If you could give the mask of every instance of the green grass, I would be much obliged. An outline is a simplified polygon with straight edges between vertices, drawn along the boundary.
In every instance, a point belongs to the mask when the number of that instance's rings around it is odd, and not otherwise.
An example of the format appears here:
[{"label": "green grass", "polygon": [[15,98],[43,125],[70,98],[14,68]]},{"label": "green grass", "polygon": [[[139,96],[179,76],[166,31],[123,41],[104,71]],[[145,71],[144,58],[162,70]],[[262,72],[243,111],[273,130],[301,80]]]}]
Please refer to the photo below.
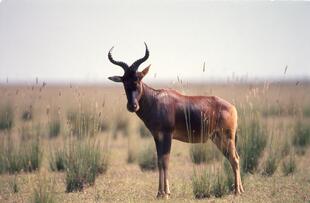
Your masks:
[{"label": "green grass", "polygon": [[17,173],[23,171],[27,172],[31,172],[36,170],[40,168],[42,159],[42,152],[40,146],[39,138],[37,138],[27,141],[20,142],[19,144],[15,143],[8,135],[8,140],[6,143],[5,147],[1,149],[0,154],[1,152],[0,159],[0,172],[4,173],[7,172],[12,174]]},{"label": "green grass", "polygon": [[228,160],[226,158],[224,161],[224,172],[226,175],[226,179],[225,183],[228,190],[229,191],[234,191],[234,176],[232,168]]},{"label": "green grass", "polygon": [[11,130],[12,126],[13,128],[14,120],[14,113],[12,105],[11,105],[8,103],[3,106],[0,107],[0,130]]},{"label": "green grass", "polygon": [[33,109],[31,104],[29,107],[30,108],[25,109],[22,113],[21,118],[23,121],[29,121],[33,119]]},{"label": "green grass", "polygon": [[64,171],[66,167],[67,155],[65,149],[59,149],[59,148],[52,152],[50,153],[49,160],[50,169],[53,171]]},{"label": "green grass", "polygon": [[238,136],[240,139],[240,144],[238,144],[238,147],[240,152],[240,156],[242,157],[241,161],[241,165],[243,172],[248,173],[248,172],[253,173],[256,171],[259,163],[259,160],[266,146],[267,142],[267,135],[266,126],[263,125],[258,115],[251,115],[247,118],[243,118],[240,123],[239,125],[240,129],[240,136]]},{"label": "green grass", "polygon": [[18,193],[20,189],[18,185],[17,179],[16,176],[16,174],[12,180],[10,180],[10,186],[12,193]]},{"label": "green grass", "polygon": [[56,137],[60,134],[61,128],[61,123],[59,118],[53,118],[48,124],[49,133],[48,133],[50,138]]},{"label": "green grass", "polygon": [[209,197],[213,196],[217,198],[220,198],[226,195],[231,191],[233,191],[234,187],[233,185],[234,179],[232,172],[229,168],[230,167],[228,161],[224,163],[224,171],[222,166],[215,171],[213,170],[204,169],[198,173],[195,169],[192,178],[192,184],[193,194],[196,199],[211,198]]},{"label": "green grass", "polygon": [[139,133],[141,138],[151,138],[152,136],[150,132],[145,126],[143,123],[140,123],[139,128]]},{"label": "green grass", "polygon": [[205,163],[214,160],[220,160],[221,156],[222,156],[219,150],[210,142],[208,143],[204,143],[192,144],[189,151],[191,160],[193,163],[198,164]]},{"label": "green grass", "polygon": [[298,148],[306,148],[310,143],[310,126],[308,125],[307,125],[300,120],[298,119],[295,124],[294,130],[293,141],[293,145]]},{"label": "green grass", "polygon": [[118,117],[115,121],[114,124],[115,122],[113,137],[115,140],[120,132],[123,136],[127,137],[129,134],[129,120],[126,118],[122,117]]},{"label": "green grass", "polygon": [[211,181],[211,177],[208,171],[203,171],[202,174],[198,174],[195,170],[192,179],[192,185],[193,193],[194,197],[198,199],[207,198],[211,197],[211,192],[212,186]]},{"label": "green grass", "polygon": [[77,110],[72,110],[67,113],[67,119],[70,125],[70,129],[72,133],[72,134],[78,137],[87,137],[96,135],[100,130],[102,126],[99,117],[96,113],[89,110],[81,109]]},{"label": "green grass", "polygon": [[149,170],[156,170],[157,168],[157,158],[156,151],[154,145],[155,144],[149,144],[147,147],[140,151],[139,155],[138,156],[138,162],[139,166],[142,171]]},{"label": "green grass", "polygon": [[295,172],[297,167],[296,164],[295,156],[294,155],[290,155],[289,157],[283,160],[282,167],[282,171],[285,176],[292,174]]},{"label": "green grass", "polygon": [[39,180],[33,191],[33,192],[32,196],[30,200],[31,203],[56,203],[56,199],[55,194],[53,190],[54,190],[49,184],[46,179],[46,177],[42,178],[39,178]]},{"label": "green grass", "polygon": [[275,172],[277,170],[278,164],[278,158],[275,153],[271,153],[273,154],[269,154],[269,155],[266,161],[265,160],[263,172],[262,174],[266,176],[272,176]]},{"label": "green grass", "polygon": [[66,191],[68,192],[79,191],[83,190],[84,187],[88,185],[94,185],[96,177],[100,174],[105,173],[108,167],[108,158],[107,154],[103,152],[98,144],[92,143],[89,141],[81,141],[79,142],[71,143],[69,149],[66,162]]}]

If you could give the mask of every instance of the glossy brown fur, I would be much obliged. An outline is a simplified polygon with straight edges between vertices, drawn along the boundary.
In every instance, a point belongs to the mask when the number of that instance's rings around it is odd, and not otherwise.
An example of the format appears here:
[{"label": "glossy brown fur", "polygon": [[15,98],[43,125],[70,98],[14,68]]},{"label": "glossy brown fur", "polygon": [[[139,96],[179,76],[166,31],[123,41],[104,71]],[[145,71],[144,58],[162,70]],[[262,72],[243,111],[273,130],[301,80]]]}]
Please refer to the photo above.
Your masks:
[{"label": "glossy brown fur", "polygon": [[137,72],[138,66],[147,59],[149,54],[146,44],[146,52],[144,57],[138,60],[130,66],[123,62],[116,61],[112,58],[111,51],[109,53],[109,60],[113,63],[122,67],[125,72],[123,76],[118,76],[108,77],[113,81],[123,83],[127,99],[127,109],[131,112],[135,112],[144,123],[153,135],[156,146],[159,172],[159,184],[157,197],[169,197],[170,193],[168,177],[168,170],[172,139],[175,139],[183,142],[192,143],[204,143],[210,138],[212,141],[230,162],[235,176],[235,193],[239,194],[244,191],[242,185],[240,175],[239,158],[236,147],[237,111],[233,105],[218,97],[214,96],[186,96],[181,94],[174,90],[165,90],[167,89],[156,90],[148,86],[142,82],[143,77],[147,74],[150,66],[146,68],[141,72]]},{"label": "glossy brown fur", "polygon": [[219,97],[211,96],[186,96],[181,94],[174,90],[154,90],[141,82],[142,88],[142,95],[139,101],[140,109],[136,113],[152,133],[157,147],[159,160],[159,168],[163,167],[163,180],[160,179],[158,196],[170,194],[168,182],[168,168],[169,156],[171,148],[171,139],[175,139],[183,142],[192,143],[204,143],[210,138],[230,161],[236,177],[236,193],[242,193],[243,189],[240,177],[239,158],[235,146],[235,137],[237,126],[237,112],[234,106]]}]

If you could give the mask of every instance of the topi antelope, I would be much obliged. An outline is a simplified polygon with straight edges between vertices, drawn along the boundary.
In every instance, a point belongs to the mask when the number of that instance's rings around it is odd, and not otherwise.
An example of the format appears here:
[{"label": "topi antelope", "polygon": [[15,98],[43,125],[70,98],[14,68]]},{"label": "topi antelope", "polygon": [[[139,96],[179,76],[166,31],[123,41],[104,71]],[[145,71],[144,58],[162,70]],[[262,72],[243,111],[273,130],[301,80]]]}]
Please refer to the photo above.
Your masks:
[{"label": "topi antelope", "polygon": [[181,94],[174,90],[166,89],[155,90],[142,82],[143,77],[148,73],[150,65],[140,72],[137,71],[140,65],[148,59],[149,55],[148,45],[144,44],[146,48],[144,57],[136,61],[130,66],[123,62],[114,60],[111,53],[113,46],[108,54],[110,62],[123,68],[124,72],[124,76],[117,76],[109,77],[110,80],[123,83],[127,99],[127,107],[128,111],[136,113],[153,135],[156,145],[159,174],[159,184],[157,196],[159,198],[163,197],[168,198],[170,194],[168,175],[169,158],[170,154],[172,138],[183,142],[192,143],[198,143],[205,142],[210,138],[213,142],[229,161],[233,169],[235,180],[234,184],[235,188],[235,195],[244,192],[240,176],[239,157],[236,148],[237,112],[234,106],[221,98],[214,96],[186,96]]}]

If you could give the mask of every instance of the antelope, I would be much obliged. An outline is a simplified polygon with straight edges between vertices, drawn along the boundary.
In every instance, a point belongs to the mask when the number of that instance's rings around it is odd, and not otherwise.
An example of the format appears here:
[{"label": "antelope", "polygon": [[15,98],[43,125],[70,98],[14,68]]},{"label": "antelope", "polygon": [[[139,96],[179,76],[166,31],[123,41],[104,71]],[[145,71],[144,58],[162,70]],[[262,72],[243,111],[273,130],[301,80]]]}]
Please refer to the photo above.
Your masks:
[{"label": "antelope", "polygon": [[169,160],[172,140],[173,139],[188,143],[204,143],[210,138],[217,147],[229,161],[234,173],[234,187],[236,195],[244,192],[240,175],[239,156],[236,149],[237,111],[233,105],[221,98],[214,96],[189,96],[183,95],[176,91],[171,89],[162,89],[156,90],[141,81],[149,72],[150,64],[140,72],[138,70],[139,66],[149,58],[149,50],[145,42],[145,55],[141,58],[137,60],[130,66],[123,62],[114,60],[111,53],[114,47],[111,48],[108,54],[109,61],[115,65],[120,66],[124,71],[124,75],[107,77],[114,82],[122,82],[123,84],[127,99],[127,110],[136,114],[144,123],[151,133],[155,142],[157,154],[157,160],[159,175],[159,182],[157,198],[169,198],[170,194],[168,175]]}]

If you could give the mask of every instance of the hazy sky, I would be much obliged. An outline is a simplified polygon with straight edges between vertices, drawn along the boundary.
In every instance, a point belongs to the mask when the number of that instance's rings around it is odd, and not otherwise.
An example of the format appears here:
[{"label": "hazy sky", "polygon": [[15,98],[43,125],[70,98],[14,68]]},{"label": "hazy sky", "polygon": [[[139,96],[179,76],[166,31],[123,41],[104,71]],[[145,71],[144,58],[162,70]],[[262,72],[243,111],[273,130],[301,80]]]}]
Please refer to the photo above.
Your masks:
[{"label": "hazy sky", "polygon": [[[130,64],[144,54],[144,40],[148,44],[150,51],[150,59],[142,65],[141,69],[151,63],[151,69],[147,81],[154,81],[164,80],[173,81],[179,78],[190,81],[210,81],[214,79],[225,79],[232,76],[255,78],[310,78],[310,2],[217,2],[172,0],[174,1],[111,1],[89,0],[0,0],[0,84],[6,80],[33,81],[36,76],[41,80],[54,81],[69,81],[108,82],[107,77],[111,75],[122,75],[122,69],[109,63],[107,56],[109,49],[114,45],[113,55],[115,59],[122,60]],[[202,65],[206,60],[206,72],[202,71]],[[286,64],[288,67],[286,75],[283,74]]]}]

